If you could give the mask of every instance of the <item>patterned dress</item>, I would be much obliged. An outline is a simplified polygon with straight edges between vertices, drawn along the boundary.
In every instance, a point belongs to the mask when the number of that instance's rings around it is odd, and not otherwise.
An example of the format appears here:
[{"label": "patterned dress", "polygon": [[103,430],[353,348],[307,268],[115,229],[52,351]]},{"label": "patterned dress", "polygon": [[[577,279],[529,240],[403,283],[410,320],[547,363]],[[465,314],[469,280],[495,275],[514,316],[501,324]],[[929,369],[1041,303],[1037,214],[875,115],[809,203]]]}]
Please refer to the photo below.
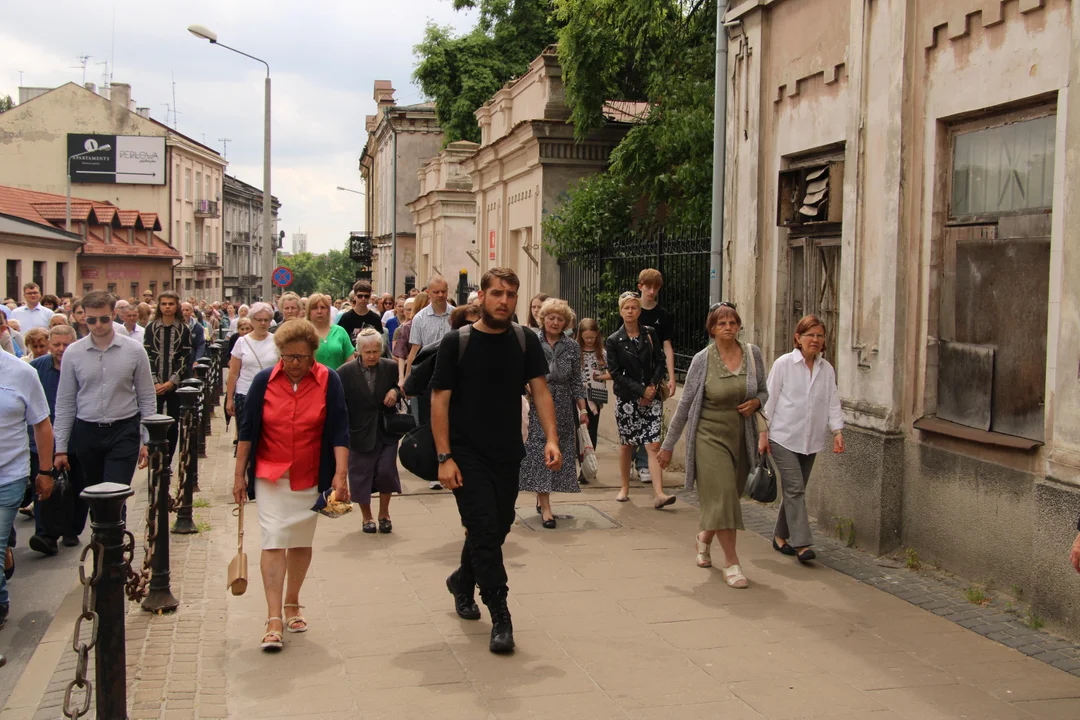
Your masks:
[{"label": "patterned dress", "polygon": [[574,340],[564,336],[551,347],[545,335],[540,334],[541,345],[549,359],[549,373],[546,378],[555,406],[559,444],[563,457],[563,467],[557,472],[552,472],[545,467],[544,450],[546,438],[534,406],[530,406],[529,419],[529,435],[525,446],[526,456],[522,462],[519,477],[520,491],[544,493],[558,492],[569,493],[581,492],[577,480],[576,455],[576,434],[578,425],[577,400],[584,399],[585,393],[581,378],[581,363],[580,348]]}]

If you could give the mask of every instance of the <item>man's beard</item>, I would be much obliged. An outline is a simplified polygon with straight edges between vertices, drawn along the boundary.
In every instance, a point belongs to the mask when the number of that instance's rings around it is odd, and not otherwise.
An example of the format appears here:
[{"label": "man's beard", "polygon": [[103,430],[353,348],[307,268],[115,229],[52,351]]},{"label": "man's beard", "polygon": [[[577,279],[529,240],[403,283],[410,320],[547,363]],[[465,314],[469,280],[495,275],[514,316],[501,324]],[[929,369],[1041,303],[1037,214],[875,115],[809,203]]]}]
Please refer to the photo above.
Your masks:
[{"label": "man's beard", "polygon": [[512,314],[507,316],[506,320],[501,320],[488,312],[485,306],[481,306],[481,321],[488,327],[494,329],[505,329],[510,327],[512,323]]}]

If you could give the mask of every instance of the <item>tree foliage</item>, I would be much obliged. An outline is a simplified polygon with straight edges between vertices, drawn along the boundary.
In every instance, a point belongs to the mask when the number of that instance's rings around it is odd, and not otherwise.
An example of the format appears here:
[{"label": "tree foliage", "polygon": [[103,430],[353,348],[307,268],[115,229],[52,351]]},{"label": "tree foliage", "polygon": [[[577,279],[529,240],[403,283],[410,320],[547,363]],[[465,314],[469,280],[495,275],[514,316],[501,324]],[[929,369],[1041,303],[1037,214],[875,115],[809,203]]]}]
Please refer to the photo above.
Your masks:
[{"label": "tree foliage", "polygon": [[350,259],[347,250],[334,249],[325,254],[299,253],[282,259],[281,264],[290,269],[293,275],[293,281],[287,289],[302,296],[309,295],[316,292],[329,294],[335,298],[346,297],[355,279],[356,264]]},{"label": "tree foliage", "polygon": [[604,122],[605,101],[616,100],[648,101],[648,116],[631,130],[613,152],[609,169],[575,184],[563,198],[561,205],[545,219],[544,233],[549,249],[560,256],[601,243],[634,227],[646,228],[662,223],[698,227],[706,224],[710,218],[716,5],[708,0],[556,0],[560,60],[574,129],[579,139]]},{"label": "tree foliage", "polygon": [[15,107],[15,104],[13,100],[10,95],[4,95],[0,97],[0,114]]},{"label": "tree foliage", "polygon": [[451,28],[428,23],[423,41],[413,48],[417,60],[413,78],[425,96],[435,101],[437,115],[447,143],[459,140],[480,141],[480,132],[474,112],[487,101],[509,80],[524,73],[530,62],[556,39],[552,12],[553,0],[453,0],[455,9],[478,8],[479,12],[478,24],[468,33],[456,36]]}]

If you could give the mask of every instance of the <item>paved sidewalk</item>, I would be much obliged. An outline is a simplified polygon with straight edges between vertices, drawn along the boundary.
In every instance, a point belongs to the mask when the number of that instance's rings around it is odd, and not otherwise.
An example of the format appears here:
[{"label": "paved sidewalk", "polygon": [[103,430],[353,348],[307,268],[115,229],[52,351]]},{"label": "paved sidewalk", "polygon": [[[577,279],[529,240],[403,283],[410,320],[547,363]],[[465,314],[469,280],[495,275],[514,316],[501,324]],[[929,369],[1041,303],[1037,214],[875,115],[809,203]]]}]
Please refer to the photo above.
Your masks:
[{"label": "paved sidewalk", "polygon": [[[752,588],[740,591],[725,587],[718,569],[702,570],[693,565],[697,510],[683,501],[660,513],[650,507],[651,490],[632,485],[630,504],[615,503],[608,481],[577,496],[559,496],[555,511],[575,514],[554,531],[536,530],[531,496],[519,499],[520,518],[505,547],[518,653],[498,658],[486,650],[490,624],[457,619],[443,581],[457,560],[463,535],[452,496],[444,492],[419,492],[392,500],[393,535],[362,535],[358,513],[318,523],[314,561],[301,599],[312,628],[307,634],[286,634],[286,650],[274,656],[258,650],[266,611],[258,569],[259,532],[255,507],[248,507],[247,539],[252,583],[244,597],[231,597],[225,590],[226,565],[234,550],[236,521],[228,506],[232,475],[231,444],[216,419],[209,460],[201,462],[202,495],[212,506],[194,510],[211,528],[200,535],[173,538],[173,591],[182,602],[178,613],[159,616],[128,608],[129,715],[133,720],[202,718],[399,719],[584,718],[860,718],[1080,718],[1080,679],[820,564],[805,568],[777,554],[752,530],[768,522],[768,509],[748,508],[748,532],[740,535],[740,556]],[[5,709],[0,718],[59,718],[56,696],[72,673],[73,655],[67,648],[39,708]],[[611,529],[572,529],[588,518],[613,521]],[[131,505],[134,522],[140,521],[146,498],[140,487]],[[828,548],[825,561],[853,562],[840,548]],[[406,491],[419,491],[424,484],[409,478]]]}]

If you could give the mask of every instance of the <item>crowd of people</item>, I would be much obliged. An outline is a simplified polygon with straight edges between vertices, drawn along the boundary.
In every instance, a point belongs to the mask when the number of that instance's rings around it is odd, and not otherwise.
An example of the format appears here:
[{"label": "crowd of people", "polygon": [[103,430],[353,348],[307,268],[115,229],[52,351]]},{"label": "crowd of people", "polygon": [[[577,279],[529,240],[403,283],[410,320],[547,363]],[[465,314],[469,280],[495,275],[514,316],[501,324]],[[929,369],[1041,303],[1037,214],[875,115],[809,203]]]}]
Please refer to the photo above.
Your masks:
[{"label": "crowd of people", "polygon": [[[793,339],[794,349],[767,369],[760,349],[739,339],[742,322],[733,303],[716,303],[703,320],[711,341],[692,360],[668,427],[662,405],[676,393],[672,317],[658,302],[664,278],[655,268],[641,271],[638,286],[617,300],[621,326],[604,339],[594,318],[579,318],[565,300],[541,294],[530,299],[524,319],[517,316],[519,281],[511,269],[495,268],[459,308],[450,303],[448,282],[438,275],[408,294],[374,296],[370,281],[357,281],[348,298],[283,293],[274,304],[205,303],[168,292],[125,301],[99,291],[80,299],[43,297],[35,284],[26,284],[22,306],[6,302],[0,317],[0,389],[12,389],[0,410],[2,428],[22,434],[0,454],[0,534],[15,546],[14,518],[20,509],[36,517],[30,548],[49,556],[78,543],[88,513],[77,493],[102,480],[127,483],[148,460],[140,419],[160,411],[178,417],[177,388],[216,337],[226,339],[226,418],[237,418],[234,495],[238,503],[254,499],[262,532],[262,571],[268,609],[262,648],[283,648],[284,633],[307,630],[299,597],[309,564],[320,495],[360,504],[360,533],[392,533],[391,498],[402,491],[397,459],[401,432],[389,419],[405,413],[431,429],[439,472],[430,487],[453,490],[466,534],[459,566],[446,580],[459,616],[477,620],[476,588],[492,618],[491,651],[510,652],[514,645],[502,546],[514,520],[518,493],[530,493],[544,528],[557,528],[552,493],[577,493],[588,481],[575,459],[581,459],[580,427],[595,447],[603,408],[612,403],[620,444],[618,502],[628,502],[633,477],[652,489],[652,506],[660,511],[676,502],[662,482],[679,437],[686,436],[686,487],[698,489],[700,505],[696,563],[709,568],[714,537],[723,551],[722,577],[733,589],[749,586],[736,552],[736,532],[744,528],[739,501],[749,472],[769,453],[779,469],[782,499],[772,547],[805,563],[814,557],[804,494],[816,454],[823,451],[831,431],[833,452],[843,452],[842,420],[833,369],[822,356],[826,341],[824,322],[811,315],[801,320]],[[7,616],[7,585],[0,585],[0,613]],[[178,442],[174,424],[168,448],[170,459]],[[65,476],[64,493],[52,490],[59,475]]]}]

